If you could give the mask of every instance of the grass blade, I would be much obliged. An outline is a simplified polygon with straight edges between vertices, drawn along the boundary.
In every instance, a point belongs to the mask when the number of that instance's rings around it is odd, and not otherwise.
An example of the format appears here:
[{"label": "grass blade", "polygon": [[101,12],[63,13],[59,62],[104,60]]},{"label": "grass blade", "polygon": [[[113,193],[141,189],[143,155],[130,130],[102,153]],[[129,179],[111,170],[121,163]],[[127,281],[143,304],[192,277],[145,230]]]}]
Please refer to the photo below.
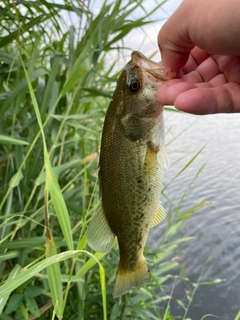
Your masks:
[{"label": "grass blade", "polygon": [[175,175],[167,185],[165,185],[162,191],[162,194],[172,182],[185,171],[198,156],[204,149],[205,148],[207,144],[205,144],[190,160],[179,172]]},{"label": "grass blade", "polygon": [[[9,280],[14,279],[19,272],[20,272],[21,268],[21,266],[20,265],[16,265],[11,271],[7,280],[6,281],[7,284]],[[6,303],[8,300],[10,293],[9,293],[4,296],[5,297],[0,298],[0,314],[2,313],[4,306],[5,308]]]},{"label": "grass blade", "polygon": [[29,143],[23,140],[19,139],[6,136],[2,135],[0,135],[0,143],[5,144],[23,145],[29,145]]},{"label": "grass blade", "polygon": [[82,251],[72,250],[68,250],[70,251],[60,253],[56,255],[46,258],[39,262],[28,268],[23,268],[20,273],[19,273],[12,279],[7,280],[4,284],[0,286],[0,299],[5,297],[7,295],[12,294],[10,293],[19,287],[27,281],[45,269],[49,266],[55,263],[63,261],[76,256],[80,254],[81,252]]}]

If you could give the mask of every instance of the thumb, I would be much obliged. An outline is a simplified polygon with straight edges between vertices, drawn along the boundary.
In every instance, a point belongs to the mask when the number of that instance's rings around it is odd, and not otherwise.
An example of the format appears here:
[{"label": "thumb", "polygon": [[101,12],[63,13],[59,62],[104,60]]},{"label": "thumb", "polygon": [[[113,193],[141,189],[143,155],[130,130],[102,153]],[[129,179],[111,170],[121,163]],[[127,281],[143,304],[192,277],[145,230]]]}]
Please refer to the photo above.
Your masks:
[{"label": "thumb", "polygon": [[176,71],[185,65],[190,55],[190,51],[194,48],[195,44],[190,39],[188,30],[189,26],[189,12],[190,8],[186,8],[185,2],[183,1],[182,5],[178,8],[162,27],[158,35],[158,43],[161,54],[162,62],[163,65],[170,68],[172,71]]}]

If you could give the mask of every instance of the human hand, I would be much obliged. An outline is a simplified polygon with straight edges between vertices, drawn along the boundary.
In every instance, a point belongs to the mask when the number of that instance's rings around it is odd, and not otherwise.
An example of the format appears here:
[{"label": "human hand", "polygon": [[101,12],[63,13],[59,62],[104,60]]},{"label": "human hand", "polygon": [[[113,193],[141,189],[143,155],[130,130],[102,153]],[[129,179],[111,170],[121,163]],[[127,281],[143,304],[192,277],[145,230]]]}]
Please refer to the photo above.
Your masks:
[{"label": "human hand", "polygon": [[195,114],[203,115],[204,114],[223,113],[240,112],[240,56],[212,55],[196,47],[191,52],[191,54],[187,63],[179,72],[177,78],[166,82],[159,87],[157,94],[157,98],[162,104],[169,105],[173,105],[179,110]]},{"label": "human hand", "polygon": [[178,70],[177,79],[171,80],[160,86],[157,95],[158,100],[164,104],[173,105],[180,110],[196,114],[203,114],[225,112],[240,112],[240,45],[238,31],[238,22],[240,18],[240,13],[237,9],[238,4],[237,0],[210,2],[207,0],[184,0],[179,8],[169,19],[160,31],[158,40],[162,56],[162,63],[174,71]]}]

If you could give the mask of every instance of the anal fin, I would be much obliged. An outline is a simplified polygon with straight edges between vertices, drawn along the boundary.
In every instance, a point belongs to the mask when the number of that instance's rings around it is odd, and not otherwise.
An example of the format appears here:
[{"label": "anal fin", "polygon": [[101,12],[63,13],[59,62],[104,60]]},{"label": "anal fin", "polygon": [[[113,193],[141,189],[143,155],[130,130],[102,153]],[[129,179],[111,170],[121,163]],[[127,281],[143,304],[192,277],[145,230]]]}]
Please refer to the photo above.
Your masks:
[{"label": "anal fin", "polygon": [[165,219],[166,215],[166,213],[163,207],[161,202],[160,202],[157,208],[157,211],[155,216],[151,227],[153,227],[157,225]]},{"label": "anal fin", "polygon": [[89,225],[87,232],[87,242],[88,244],[93,250],[104,253],[109,252],[111,249],[115,236],[109,226],[103,211],[101,204],[100,204],[96,210]]}]

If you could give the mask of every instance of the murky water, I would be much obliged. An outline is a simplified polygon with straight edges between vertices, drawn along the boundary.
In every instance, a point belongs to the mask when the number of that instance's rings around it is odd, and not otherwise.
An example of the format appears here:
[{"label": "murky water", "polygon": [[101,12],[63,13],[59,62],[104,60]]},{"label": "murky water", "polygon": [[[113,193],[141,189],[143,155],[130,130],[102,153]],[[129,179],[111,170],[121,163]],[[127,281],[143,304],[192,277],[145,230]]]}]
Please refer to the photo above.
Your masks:
[{"label": "murky water", "polygon": [[[199,175],[191,186],[182,206],[182,210],[193,207],[200,198],[210,202],[210,204],[191,217],[186,223],[178,237],[194,235],[195,239],[181,246],[182,252],[180,256],[184,261],[186,277],[193,281],[197,280],[206,261],[210,256],[210,260],[206,265],[202,281],[211,281],[218,278],[225,280],[217,285],[202,286],[198,289],[188,314],[193,320],[197,320],[207,314],[212,314],[223,320],[230,320],[234,318],[240,309],[240,115],[215,115],[198,117],[185,114],[179,114],[172,112],[165,112],[166,126],[168,131],[166,137],[167,142],[175,138],[168,147],[169,158],[172,164],[165,173],[164,182],[168,183],[201,148],[206,145],[204,149],[183,174],[170,184],[165,193],[177,206],[182,196],[200,169],[205,165]],[[172,297],[182,300],[188,287],[181,282],[175,284]],[[156,245],[158,241],[159,233],[164,226],[160,224],[158,228],[153,229],[153,238]],[[172,308],[174,315],[182,316],[183,312],[173,301]],[[169,204],[164,200],[166,210]],[[206,319],[216,319],[210,316]]]}]

